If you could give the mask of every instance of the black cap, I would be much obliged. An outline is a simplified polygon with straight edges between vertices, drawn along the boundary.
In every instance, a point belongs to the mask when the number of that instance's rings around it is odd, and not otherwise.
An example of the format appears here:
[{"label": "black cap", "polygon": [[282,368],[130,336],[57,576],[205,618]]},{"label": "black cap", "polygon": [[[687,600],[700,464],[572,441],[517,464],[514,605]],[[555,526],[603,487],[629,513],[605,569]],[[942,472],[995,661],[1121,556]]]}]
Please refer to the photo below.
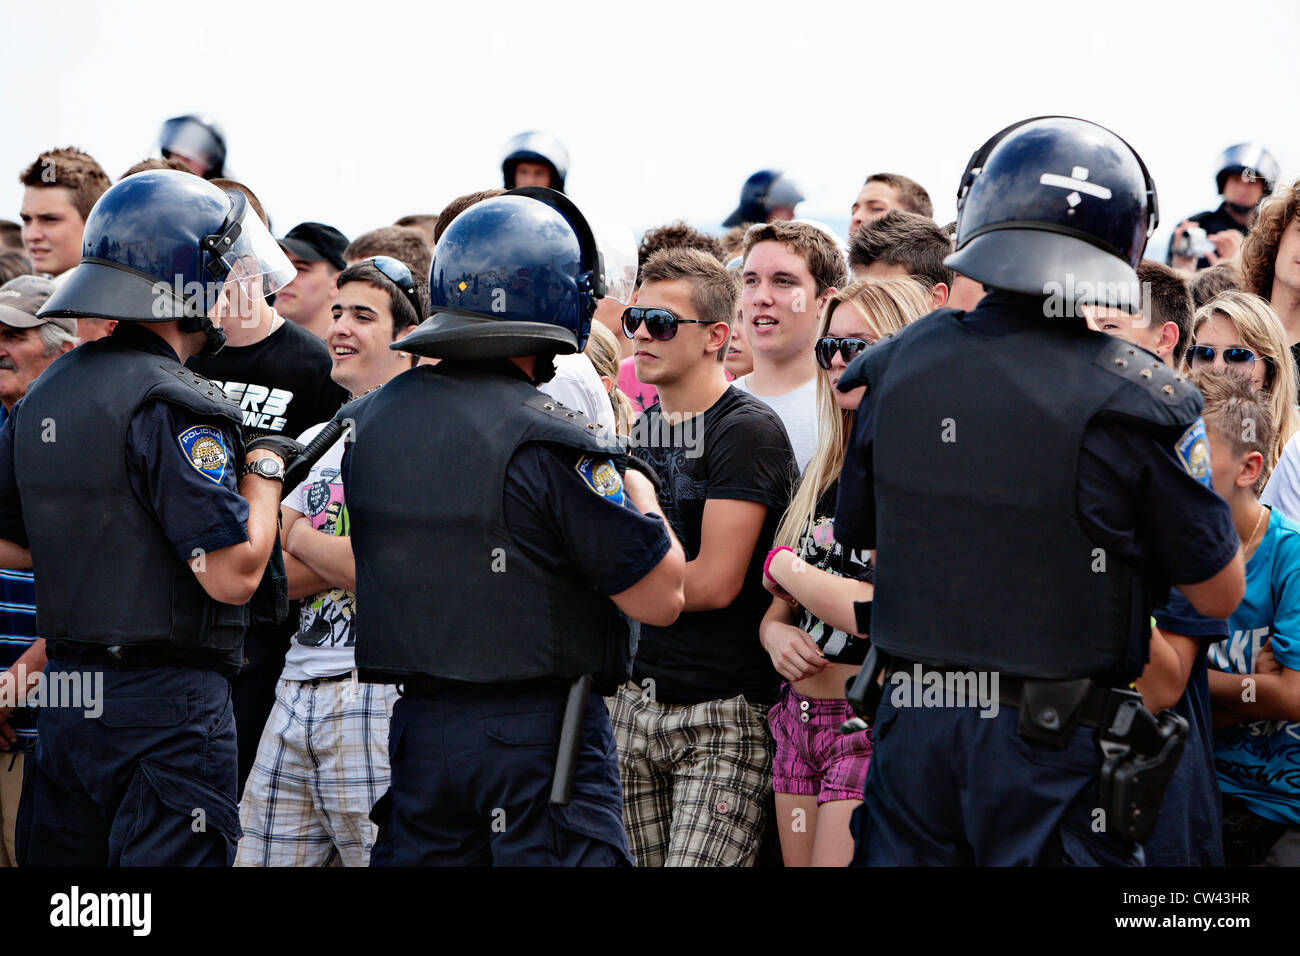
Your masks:
[{"label": "black cap", "polygon": [[334,227],[316,222],[303,222],[291,229],[279,242],[284,249],[298,258],[309,261],[326,261],[341,271],[346,268],[344,252],[349,244],[347,237]]}]

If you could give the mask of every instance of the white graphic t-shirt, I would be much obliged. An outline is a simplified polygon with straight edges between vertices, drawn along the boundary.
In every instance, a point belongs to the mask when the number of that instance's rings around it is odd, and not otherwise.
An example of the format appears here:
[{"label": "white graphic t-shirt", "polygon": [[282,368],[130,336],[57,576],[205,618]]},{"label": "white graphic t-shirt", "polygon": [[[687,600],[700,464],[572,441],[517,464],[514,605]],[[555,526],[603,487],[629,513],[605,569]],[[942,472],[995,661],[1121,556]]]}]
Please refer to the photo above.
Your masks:
[{"label": "white graphic t-shirt", "polygon": [[[355,592],[335,587],[303,600],[299,628],[292,638],[282,677],[286,679],[301,680],[338,675],[354,668],[355,614]],[[306,516],[315,530],[342,536],[350,535],[350,525],[340,471],[345,442],[341,437],[312,467],[306,480],[291,492],[284,502],[287,507]],[[323,423],[307,430],[297,439],[305,445],[309,443],[323,427]]]}]

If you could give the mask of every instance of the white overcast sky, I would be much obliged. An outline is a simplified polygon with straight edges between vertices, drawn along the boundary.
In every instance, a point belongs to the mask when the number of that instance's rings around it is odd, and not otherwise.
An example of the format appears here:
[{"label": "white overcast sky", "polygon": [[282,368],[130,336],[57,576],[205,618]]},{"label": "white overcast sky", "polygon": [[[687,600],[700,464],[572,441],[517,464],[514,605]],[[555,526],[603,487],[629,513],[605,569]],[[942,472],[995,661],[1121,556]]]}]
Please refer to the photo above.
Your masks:
[{"label": "white overcast sky", "polygon": [[230,169],[263,199],[278,235],[302,219],[325,220],[352,236],[408,213],[435,212],[458,193],[499,185],[500,147],[516,131],[550,129],[570,147],[569,192],[584,209],[622,221],[635,231],[678,217],[709,229],[731,212],[744,179],[759,167],[786,168],[809,195],[799,213],[842,225],[866,173],[904,172],[929,189],[940,223],[955,217],[955,188],[971,151],[1012,121],[1048,112],[1077,115],[1111,127],[1140,151],[1158,184],[1164,236],[1181,217],[1217,205],[1213,181],[1216,153],[1236,141],[1261,140],[1279,157],[1285,178],[1299,176],[1300,2],[1159,2],[1080,0],[1073,2],[726,2],[659,0],[654,3],[472,0],[464,3],[313,2],[201,3],[65,0],[57,5],[0,0],[0,42],[6,79],[1,88],[0,180],[10,176],[0,218],[16,219],[22,192],[16,176],[43,148],[73,144],[95,155],[112,178],[152,151],[161,120],[185,112],[208,112],[226,128]]}]

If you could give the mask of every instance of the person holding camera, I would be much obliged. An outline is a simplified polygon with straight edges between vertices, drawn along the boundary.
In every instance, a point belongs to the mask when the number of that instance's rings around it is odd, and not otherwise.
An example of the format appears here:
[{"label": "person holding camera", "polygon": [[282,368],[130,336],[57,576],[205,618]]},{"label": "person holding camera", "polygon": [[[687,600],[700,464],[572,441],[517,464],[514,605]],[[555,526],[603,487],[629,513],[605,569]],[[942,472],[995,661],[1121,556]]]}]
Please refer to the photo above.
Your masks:
[{"label": "person holding camera", "polygon": [[1193,272],[1237,257],[1243,240],[1253,224],[1259,205],[1272,191],[1279,174],[1278,163],[1269,151],[1257,143],[1245,143],[1231,146],[1220,155],[1216,183],[1223,201],[1217,209],[1196,214],[1180,223],[1171,238],[1167,264],[1184,271]]}]

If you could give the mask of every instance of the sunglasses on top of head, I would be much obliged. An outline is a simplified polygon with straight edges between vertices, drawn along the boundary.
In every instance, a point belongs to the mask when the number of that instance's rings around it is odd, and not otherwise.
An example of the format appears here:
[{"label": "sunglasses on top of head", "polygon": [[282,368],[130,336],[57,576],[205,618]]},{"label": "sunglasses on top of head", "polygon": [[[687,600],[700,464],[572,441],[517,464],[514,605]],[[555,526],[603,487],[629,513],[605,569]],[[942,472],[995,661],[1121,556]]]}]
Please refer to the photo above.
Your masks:
[{"label": "sunglasses on top of head", "polygon": [[622,314],[622,325],[625,336],[629,339],[633,339],[642,322],[646,325],[647,332],[655,341],[670,341],[677,333],[679,324],[698,324],[711,325],[716,323],[711,321],[681,318],[667,309],[657,308],[629,307]]},{"label": "sunglasses on top of head", "polygon": [[846,363],[850,362],[871,343],[858,337],[849,337],[839,338],[831,336],[824,336],[815,343],[814,349],[816,360],[819,366],[825,370],[830,370],[835,352],[838,351]]},{"label": "sunglasses on top of head", "polygon": [[374,266],[379,272],[396,285],[413,308],[417,321],[423,321],[424,317],[418,299],[412,274],[406,264],[395,258],[388,256],[373,256],[366,260]]}]

